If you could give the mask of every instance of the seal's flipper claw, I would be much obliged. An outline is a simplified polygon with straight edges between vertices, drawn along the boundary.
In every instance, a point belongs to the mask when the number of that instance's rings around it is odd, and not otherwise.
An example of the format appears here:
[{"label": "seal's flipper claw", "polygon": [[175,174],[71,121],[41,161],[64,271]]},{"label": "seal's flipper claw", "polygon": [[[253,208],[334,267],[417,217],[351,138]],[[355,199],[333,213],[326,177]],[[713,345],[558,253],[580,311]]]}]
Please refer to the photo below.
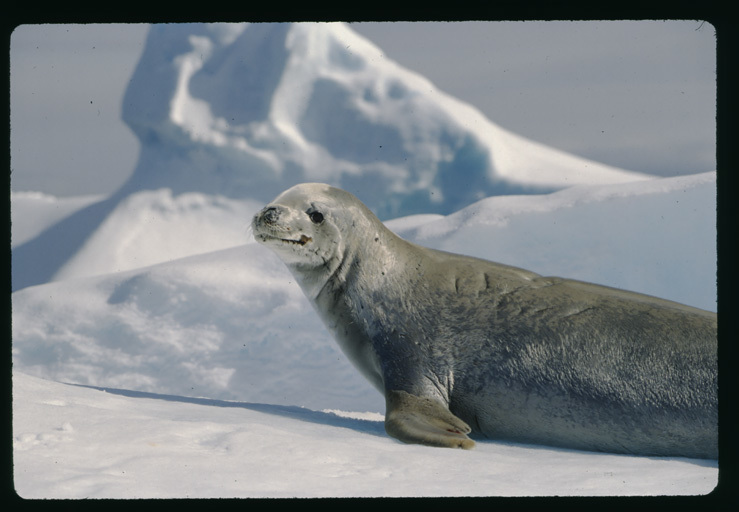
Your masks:
[{"label": "seal's flipper claw", "polygon": [[385,429],[389,435],[403,442],[443,447],[470,449],[475,445],[474,441],[468,438],[466,434],[472,430],[466,423],[455,416],[439,402],[428,398],[415,396],[403,391],[389,391],[386,395],[386,406]]}]

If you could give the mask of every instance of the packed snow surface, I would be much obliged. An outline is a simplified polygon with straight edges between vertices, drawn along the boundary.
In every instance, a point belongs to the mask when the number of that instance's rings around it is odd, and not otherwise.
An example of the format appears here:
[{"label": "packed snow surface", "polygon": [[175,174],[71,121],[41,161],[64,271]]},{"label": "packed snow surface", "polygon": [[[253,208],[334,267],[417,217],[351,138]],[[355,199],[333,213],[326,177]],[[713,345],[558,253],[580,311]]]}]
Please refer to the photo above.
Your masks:
[{"label": "packed snow surface", "polygon": [[15,377],[14,428],[15,483],[17,492],[24,498],[139,498],[476,496],[705,494],[716,486],[717,472],[715,462],[686,459],[652,458],[580,452],[509,443],[479,442],[473,451],[429,448],[417,445],[404,445],[385,436],[380,414],[355,415],[291,406],[246,402],[236,402],[79,387],[39,379],[22,374]]}]

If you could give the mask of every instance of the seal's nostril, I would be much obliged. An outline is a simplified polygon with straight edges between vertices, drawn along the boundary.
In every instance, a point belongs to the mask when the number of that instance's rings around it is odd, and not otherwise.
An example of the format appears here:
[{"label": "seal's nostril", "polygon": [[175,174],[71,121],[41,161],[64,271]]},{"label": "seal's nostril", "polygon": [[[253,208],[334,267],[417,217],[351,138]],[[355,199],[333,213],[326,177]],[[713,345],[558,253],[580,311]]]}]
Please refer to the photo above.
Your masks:
[{"label": "seal's nostril", "polygon": [[267,207],[269,208],[265,208],[262,214],[262,217],[265,222],[271,224],[275,223],[278,219],[279,213],[276,208],[272,207]]}]

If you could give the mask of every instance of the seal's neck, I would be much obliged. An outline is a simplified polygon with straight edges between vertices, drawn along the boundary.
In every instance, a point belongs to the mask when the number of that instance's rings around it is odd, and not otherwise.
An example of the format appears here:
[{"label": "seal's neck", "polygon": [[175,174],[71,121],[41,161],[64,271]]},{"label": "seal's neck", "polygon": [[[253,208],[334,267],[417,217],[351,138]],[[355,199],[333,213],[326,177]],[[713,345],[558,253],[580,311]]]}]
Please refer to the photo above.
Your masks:
[{"label": "seal's neck", "polygon": [[319,266],[310,266],[299,263],[287,265],[289,269],[298,282],[305,295],[312,301],[315,301],[318,296],[324,289],[341,287],[347,281],[348,275],[353,269],[356,270],[358,261],[361,260],[355,249],[349,249],[339,252]]},{"label": "seal's neck", "polygon": [[360,243],[355,240],[350,243],[339,242],[334,253],[319,266],[308,266],[300,263],[288,264],[290,270],[297,280],[306,296],[314,302],[324,290],[345,289],[360,282],[364,288],[372,288],[374,283],[378,285],[382,279],[399,260],[392,253],[397,250],[397,245],[405,242],[378,221],[371,227],[361,229],[364,234]]},{"label": "seal's neck", "polygon": [[316,267],[312,266],[308,268],[306,265],[298,264],[288,264],[287,266],[297,281],[307,298],[314,301],[329,281],[336,270],[337,265],[330,261],[326,266]]}]

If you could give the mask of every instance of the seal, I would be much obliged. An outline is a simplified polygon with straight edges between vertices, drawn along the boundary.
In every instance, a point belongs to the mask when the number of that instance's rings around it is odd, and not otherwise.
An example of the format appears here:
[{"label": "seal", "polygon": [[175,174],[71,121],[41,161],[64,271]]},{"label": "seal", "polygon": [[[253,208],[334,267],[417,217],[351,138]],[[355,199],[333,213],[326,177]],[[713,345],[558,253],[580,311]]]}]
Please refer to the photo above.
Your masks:
[{"label": "seal", "polygon": [[548,277],[507,265],[421,247],[394,235],[355,195],[323,184],[300,184],[284,192],[252,218],[255,239],[273,250],[285,263],[348,358],[386,398],[385,428],[388,434],[404,442],[435,446],[472,448],[474,439],[486,438],[613,453],[717,459],[718,455],[717,429],[717,314],[646,295],[562,278]]}]

